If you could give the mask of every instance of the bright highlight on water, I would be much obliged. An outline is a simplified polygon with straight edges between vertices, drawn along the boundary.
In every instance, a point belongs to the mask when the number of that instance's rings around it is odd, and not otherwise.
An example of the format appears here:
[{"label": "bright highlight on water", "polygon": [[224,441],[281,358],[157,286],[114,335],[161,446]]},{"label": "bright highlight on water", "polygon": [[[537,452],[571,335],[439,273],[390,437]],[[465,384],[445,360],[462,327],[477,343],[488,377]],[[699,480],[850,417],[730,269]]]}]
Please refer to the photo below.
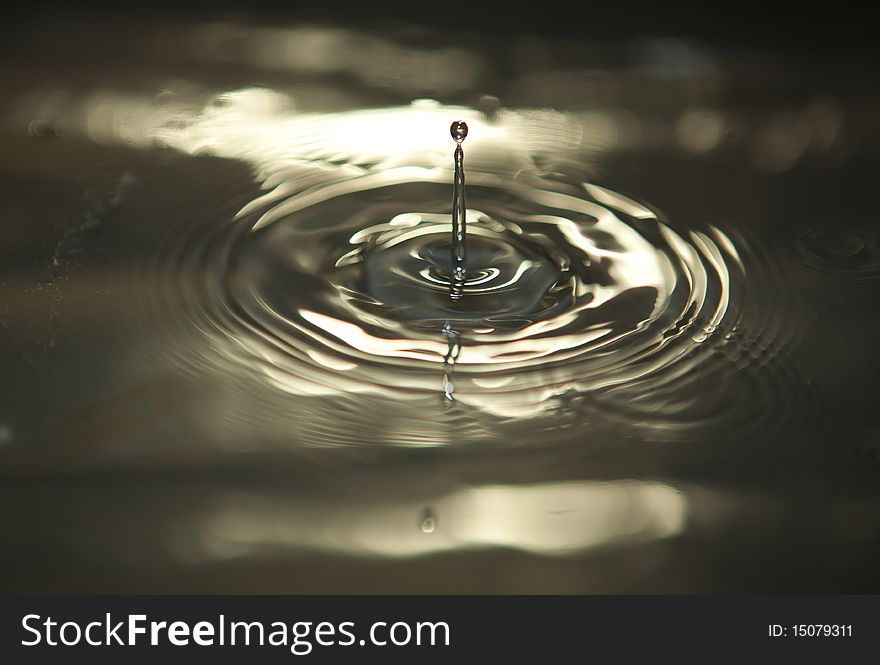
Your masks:
[{"label": "bright highlight on water", "polygon": [[[738,338],[738,329],[765,330],[776,339],[775,320],[742,305],[750,287],[761,284],[763,264],[740,256],[744,246],[708,224],[672,227],[644,204],[569,172],[542,174],[529,164],[556,153],[534,154],[522,127],[537,120],[510,112],[489,126],[469,110],[428,104],[330,115],[292,116],[269,109],[259,122],[241,122],[265,96],[248,90],[224,106],[213,105],[185,128],[170,124],[163,136],[167,144],[189,154],[210,143],[213,154],[250,162],[265,181],[254,197],[205,217],[175,215],[163,243],[138,264],[137,288],[150,287],[139,299],[151,306],[145,317],[157,324],[163,347],[196,369],[240,376],[247,386],[233,402],[248,420],[258,411],[262,428],[296,429],[298,445],[444,446],[459,442],[564,440],[577,444],[603,424],[637,423],[654,438],[689,439],[727,417],[746,430],[784,421],[769,394],[798,399],[787,378],[763,372],[740,393],[728,379],[748,362],[751,340]],[[481,134],[481,150],[471,158],[465,193],[463,167],[464,120]],[[366,141],[375,126],[398,126],[397,144]],[[699,397],[699,403],[679,402],[682,411],[670,412],[668,388]],[[436,127],[450,127],[451,117],[455,172],[450,174],[446,138]],[[198,331],[198,344],[183,349],[176,335],[180,328]],[[743,284],[743,263],[750,264],[750,285]],[[266,385],[255,402],[254,383]]]}]

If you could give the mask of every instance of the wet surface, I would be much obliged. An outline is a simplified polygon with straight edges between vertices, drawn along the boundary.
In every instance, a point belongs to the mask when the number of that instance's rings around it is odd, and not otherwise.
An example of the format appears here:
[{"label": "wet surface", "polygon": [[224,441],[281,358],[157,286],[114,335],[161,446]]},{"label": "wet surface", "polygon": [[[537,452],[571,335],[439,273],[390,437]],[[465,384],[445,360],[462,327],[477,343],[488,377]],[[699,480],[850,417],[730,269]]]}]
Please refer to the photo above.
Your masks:
[{"label": "wet surface", "polygon": [[[5,51],[0,109],[0,507],[7,530],[2,551],[3,591],[434,592],[876,592],[880,586],[880,426],[875,415],[880,261],[873,183],[880,164],[880,86],[862,74],[874,60],[841,48],[818,62],[785,51],[745,52],[667,37],[611,41],[450,36],[412,27],[355,29],[316,24],[240,22],[90,22],[68,31],[61,22],[27,23]],[[468,275],[457,300],[449,292],[453,165],[449,125],[466,120]]]}]

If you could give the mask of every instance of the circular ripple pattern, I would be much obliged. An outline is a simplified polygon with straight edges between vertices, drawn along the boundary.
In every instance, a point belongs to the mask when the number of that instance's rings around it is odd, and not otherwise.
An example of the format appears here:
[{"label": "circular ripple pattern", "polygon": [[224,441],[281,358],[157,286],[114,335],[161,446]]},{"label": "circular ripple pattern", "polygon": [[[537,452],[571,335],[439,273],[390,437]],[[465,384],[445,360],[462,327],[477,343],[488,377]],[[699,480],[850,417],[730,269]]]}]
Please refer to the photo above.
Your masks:
[{"label": "circular ripple pattern", "polygon": [[[657,370],[680,352],[670,339],[684,336],[702,341],[722,320],[729,296],[728,270],[717,247],[705,236],[694,247],[656,220],[648,210],[592,185],[584,190],[472,174],[468,193],[482,208],[469,210],[470,276],[458,303],[449,297],[448,173],[406,168],[324,186],[331,197],[287,197],[241,224],[235,238],[208,272],[208,301],[229,307],[237,316],[224,320],[246,352],[272,358],[274,381],[292,393],[361,392],[437,392],[443,365],[449,361],[451,335],[461,350],[454,357],[455,400],[507,416],[543,410],[543,400],[561,387],[584,389]],[[635,214],[629,217],[589,197],[589,190]],[[221,321],[225,309],[213,313]]]},{"label": "circular ripple pattern", "polygon": [[300,444],[338,445],[349,443],[436,445],[469,439],[567,438],[600,421],[636,422],[641,435],[663,440],[700,437],[703,423],[724,430],[724,419],[747,413],[750,421],[762,423],[762,393],[793,393],[770,382],[742,389],[762,380],[764,370],[751,367],[748,378],[726,390],[743,366],[767,364],[749,357],[754,344],[743,345],[742,262],[733,241],[713,227],[680,235],[645,206],[597,185],[478,173],[469,173],[469,272],[461,300],[449,296],[450,171],[407,166],[378,172],[342,167],[305,179],[300,172],[277,178],[273,188],[223,225],[193,230],[188,239],[161,250],[165,263],[174,264],[176,275],[159,304],[186,312],[185,323],[207,342],[188,363],[238,369],[230,375],[258,377],[278,395],[301,396],[307,406],[271,399],[274,409],[295,414]]},{"label": "circular ripple pattern", "polygon": [[869,279],[880,277],[880,234],[876,229],[876,224],[870,227],[846,226],[814,227],[800,234],[797,240],[797,257],[801,263],[814,269],[856,279]]}]

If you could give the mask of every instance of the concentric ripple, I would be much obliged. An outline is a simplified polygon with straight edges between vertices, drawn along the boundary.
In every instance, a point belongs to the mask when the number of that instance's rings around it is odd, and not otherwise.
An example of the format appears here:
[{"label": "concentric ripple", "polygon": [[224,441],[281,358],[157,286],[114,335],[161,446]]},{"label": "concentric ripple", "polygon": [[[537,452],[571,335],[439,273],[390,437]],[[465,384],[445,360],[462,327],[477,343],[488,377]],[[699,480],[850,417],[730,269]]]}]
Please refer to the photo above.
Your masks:
[{"label": "concentric ripple", "polygon": [[430,150],[383,157],[376,147],[328,161],[322,146],[340,144],[338,128],[385,126],[393,120],[412,130],[397,144],[415,145],[435,123],[445,132],[450,114],[435,106],[355,113],[334,118],[264,119],[263,125],[218,120],[211,115],[168,143],[191,153],[210,143],[220,155],[252,164],[263,193],[253,197],[253,180],[216,181],[217,200],[167,213],[172,222],[163,244],[138,253],[150,262],[136,286],[158,328],[156,351],[172,359],[195,382],[222,382],[222,415],[255,438],[285,445],[444,445],[487,441],[532,445],[552,442],[746,440],[759,429],[790,435],[805,418],[808,380],[791,360],[792,338],[801,327],[790,317],[796,293],[770,254],[750,245],[734,226],[727,234],[704,219],[668,220],[647,205],[565,171],[542,174],[512,139],[516,125],[487,126],[458,108],[453,116],[466,117],[475,134],[468,180],[469,272],[460,298],[449,297],[452,165]]},{"label": "concentric ripple", "polygon": [[826,272],[856,279],[871,279],[880,277],[880,237],[875,224],[814,227],[799,234],[796,245],[797,253],[796,257],[802,264],[819,271]]},{"label": "concentric ripple", "polygon": [[449,171],[404,166],[376,173],[351,173],[291,192],[290,181],[250,206],[212,242],[207,243],[192,284],[190,312],[201,311],[199,326],[215,326],[225,355],[261,372],[275,387],[296,395],[372,394],[414,399],[444,392],[462,405],[507,418],[533,417],[553,410],[548,400],[556,395],[629,383],[674,365],[716,331],[728,310],[731,294],[730,264],[737,262],[732,243],[722,234],[691,233],[686,239],[661,222],[648,208],[597,185],[554,182],[545,179],[472,173],[469,180],[469,199],[479,206],[468,211],[470,249],[468,281],[458,302],[449,297]]}]

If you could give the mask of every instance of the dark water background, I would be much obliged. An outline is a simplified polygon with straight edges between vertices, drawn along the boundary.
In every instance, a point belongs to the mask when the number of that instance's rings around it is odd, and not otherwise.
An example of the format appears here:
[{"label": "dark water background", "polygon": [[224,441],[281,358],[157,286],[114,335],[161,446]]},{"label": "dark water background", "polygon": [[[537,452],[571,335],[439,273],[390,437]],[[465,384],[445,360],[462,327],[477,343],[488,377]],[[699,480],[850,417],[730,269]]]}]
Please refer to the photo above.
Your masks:
[{"label": "dark water background", "polygon": [[[548,32],[545,16],[530,35],[522,26],[485,30],[487,16],[456,31],[406,22],[195,13],[191,15],[44,16],[16,21],[0,54],[0,511],[4,525],[0,587],[5,592],[496,592],[551,593],[877,592],[880,587],[880,426],[876,416],[880,287],[880,227],[875,200],[880,151],[878,57],[862,41],[837,38],[817,49],[808,39],[701,38],[691,22],[681,38],[671,27]],[[537,359],[516,370],[458,367],[460,401],[444,405],[439,370],[387,358],[360,360],[353,379],[351,352],[286,335],[301,306],[326,307],[322,289],[342,285],[376,316],[386,314],[429,348],[446,343],[429,292],[386,278],[401,257],[365,262],[363,273],[333,272],[342,237],[397,213],[447,211],[452,188],[419,172],[384,192],[393,169],[447,167],[427,133],[435,120],[451,159],[448,122],[462,115],[477,128],[466,143],[470,205],[497,217],[533,214],[539,205],[508,198],[512,181],[542,192],[530,177],[572,186],[585,180],[646,207],[657,218],[625,218],[660,247],[659,222],[695,247],[705,237],[717,247],[725,279],[704,253],[692,262],[707,269],[705,297],[685,299],[665,330],[644,323],[645,284],[620,288],[614,308],[596,314],[625,340],[552,366]],[[354,168],[380,183],[351,198],[349,185],[307,218],[285,217],[260,235],[246,233],[264,208],[243,217],[240,211],[279,183],[300,197],[306,182],[321,189]],[[539,319],[525,296],[555,280],[536,270],[534,280],[471,306],[471,347],[487,317],[506,307],[531,322]],[[502,243],[484,247],[487,264],[522,261]],[[619,280],[609,271],[582,276],[614,290]],[[729,295],[725,312],[706,332],[716,306]],[[325,223],[353,219],[333,236]],[[633,362],[634,338],[648,350]]]}]

